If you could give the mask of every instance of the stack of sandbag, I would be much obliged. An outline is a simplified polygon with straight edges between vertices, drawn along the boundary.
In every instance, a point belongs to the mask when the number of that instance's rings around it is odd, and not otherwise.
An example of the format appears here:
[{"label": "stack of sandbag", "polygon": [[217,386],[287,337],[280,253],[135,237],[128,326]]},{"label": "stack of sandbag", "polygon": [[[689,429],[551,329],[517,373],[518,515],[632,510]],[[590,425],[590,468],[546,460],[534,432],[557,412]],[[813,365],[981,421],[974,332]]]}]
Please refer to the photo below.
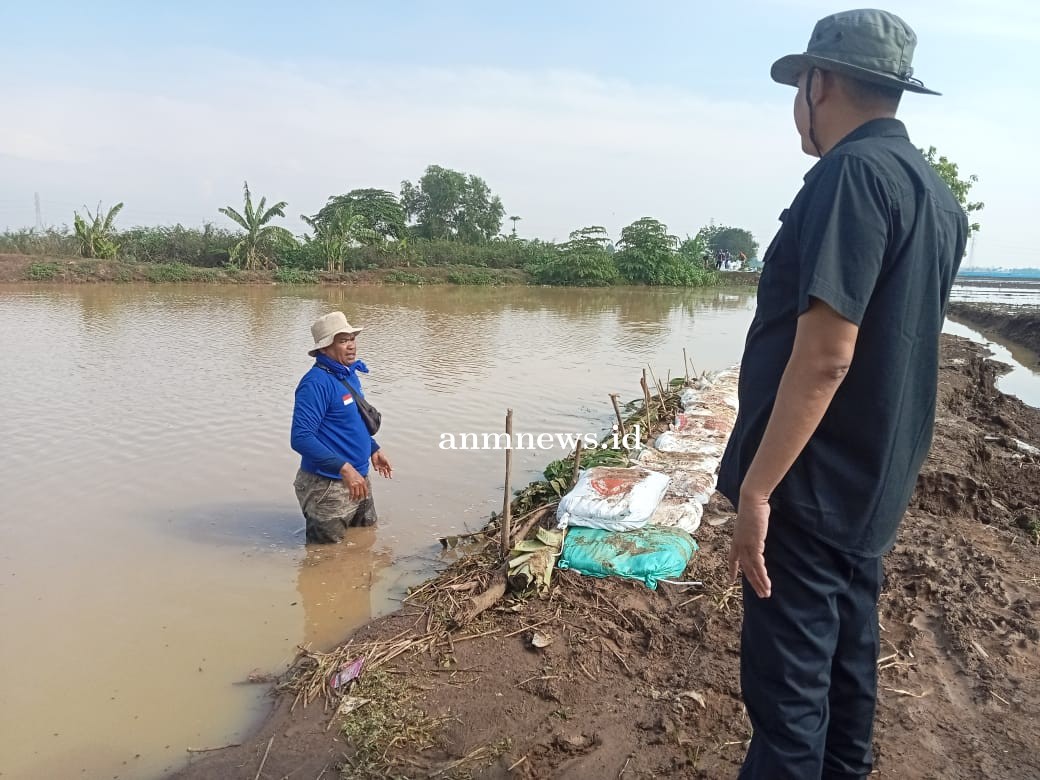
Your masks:
[{"label": "stack of sandbag", "polygon": [[558,528],[568,528],[558,566],[601,578],[613,575],[636,579],[655,589],[659,580],[680,577],[697,547],[692,535],[699,527],[705,506],[715,489],[718,467],[736,418],[738,370],[734,368],[699,378],[680,398],[682,409],[668,431],[657,437],[653,446],[641,450],[632,468],[595,467],[583,472],[574,488],[562,499],[557,512]]},{"label": "stack of sandbag", "polygon": [[737,385],[740,369],[732,368],[712,374],[706,374],[681,393],[680,400],[682,409],[668,430],[657,437],[653,446],[643,449],[636,460],[638,464],[668,475],[671,479],[666,493],[650,522],[655,525],[677,527],[692,533],[698,530],[704,509],[715,489],[718,468],[737,415]]}]

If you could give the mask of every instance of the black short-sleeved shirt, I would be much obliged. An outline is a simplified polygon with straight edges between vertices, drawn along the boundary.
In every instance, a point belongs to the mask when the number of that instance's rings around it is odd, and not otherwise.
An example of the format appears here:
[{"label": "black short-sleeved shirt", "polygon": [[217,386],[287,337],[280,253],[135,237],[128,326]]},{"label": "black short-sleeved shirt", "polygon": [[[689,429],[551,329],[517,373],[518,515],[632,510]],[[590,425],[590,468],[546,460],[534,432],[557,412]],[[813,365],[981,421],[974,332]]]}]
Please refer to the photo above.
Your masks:
[{"label": "black short-sleeved shirt", "polygon": [[772,504],[789,521],[844,552],[867,556],[878,556],[890,548],[931,442],[936,396],[939,338],[951,286],[965,248],[968,219],[950,191],[909,140],[901,121],[877,118],[859,127],[834,146],[805,176],[804,185],[789,208],[781,215],[782,225],[766,253],[758,291],[757,311],[747,336],[739,384],[740,411],[720,469],[718,489],[736,505],[741,484],[763,436],[794,342],[797,320],[816,297],[860,328],[851,367],[811,440],[773,494]]}]

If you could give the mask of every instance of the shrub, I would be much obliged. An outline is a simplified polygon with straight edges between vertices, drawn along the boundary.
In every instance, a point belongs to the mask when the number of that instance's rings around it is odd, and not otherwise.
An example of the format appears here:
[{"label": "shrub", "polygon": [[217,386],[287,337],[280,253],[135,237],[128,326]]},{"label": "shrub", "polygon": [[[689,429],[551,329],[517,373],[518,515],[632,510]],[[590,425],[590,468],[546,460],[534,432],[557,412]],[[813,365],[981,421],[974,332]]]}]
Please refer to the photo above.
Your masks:
[{"label": "shrub", "polygon": [[196,280],[200,277],[205,277],[205,274],[199,274],[200,269],[194,269],[182,263],[163,263],[144,266],[143,268],[146,279],[153,282],[183,282]]},{"label": "shrub", "polygon": [[384,282],[389,283],[395,283],[417,285],[423,285],[425,280],[420,275],[397,270],[388,272],[384,277]]},{"label": "shrub", "polygon": [[57,263],[45,262],[33,263],[28,267],[26,273],[27,278],[34,281],[43,281],[52,280],[57,277],[61,271],[60,267]]},{"label": "shrub", "polygon": [[301,284],[313,284],[319,282],[318,277],[316,272],[302,269],[282,266],[277,269],[273,276],[274,280],[279,283],[292,285]]},{"label": "shrub", "polygon": [[469,285],[486,286],[498,284],[499,280],[498,277],[484,270],[463,270],[449,272],[446,278],[449,283],[461,285]]}]

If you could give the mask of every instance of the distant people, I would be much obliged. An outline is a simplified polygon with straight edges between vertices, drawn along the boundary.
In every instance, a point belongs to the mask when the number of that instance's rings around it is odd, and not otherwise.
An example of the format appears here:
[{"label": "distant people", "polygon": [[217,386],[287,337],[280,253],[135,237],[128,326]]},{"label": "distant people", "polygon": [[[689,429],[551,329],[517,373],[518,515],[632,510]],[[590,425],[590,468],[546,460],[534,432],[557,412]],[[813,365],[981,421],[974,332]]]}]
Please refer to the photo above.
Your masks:
[{"label": "distant people", "polygon": [[729,559],[732,573],[744,573],[740,685],[753,731],[740,779],[864,778],[871,774],[879,647],[877,605],[883,578],[882,557],[892,546],[931,441],[935,413],[940,336],[952,283],[965,249],[968,221],[957,200],[910,140],[896,113],[904,91],[934,94],[910,74],[916,35],[902,19],[881,10],[852,10],[818,21],[806,50],[775,61],[770,74],[778,83],[795,86],[794,121],[802,151],[815,158],[766,255],[754,316],[742,356],[738,417],[720,468],[718,488],[737,508]]},{"label": "distant people", "polygon": [[716,270],[721,270],[723,262],[724,255],[722,249],[716,249],[715,254],[715,266]]},{"label": "distant people", "polygon": [[306,522],[307,541],[321,543],[341,542],[347,527],[375,525],[377,517],[368,474],[370,464],[385,478],[392,478],[392,466],[369,431],[358,409],[357,398],[364,398],[358,373],[368,373],[368,367],[357,358],[356,338],[363,328],[351,326],[343,312],[332,312],[316,320],[311,327],[314,347],[309,353],[316,361],[300,381],[296,390],[291,433],[291,447],[303,457],[293,486]]},{"label": "distant people", "polygon": [[739,254],[739,269],[743,270],[745,268],[747,261],[747,257],[745,253],[741,251]]}]

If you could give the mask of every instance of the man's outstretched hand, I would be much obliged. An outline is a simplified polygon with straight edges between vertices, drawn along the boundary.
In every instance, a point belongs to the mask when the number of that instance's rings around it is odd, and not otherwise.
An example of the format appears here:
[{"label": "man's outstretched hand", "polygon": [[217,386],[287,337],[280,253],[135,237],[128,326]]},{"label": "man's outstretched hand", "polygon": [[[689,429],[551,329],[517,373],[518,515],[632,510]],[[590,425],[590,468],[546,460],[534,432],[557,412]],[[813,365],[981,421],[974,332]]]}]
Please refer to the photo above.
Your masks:
[{"label": "man's outstretched hand", "polygon": [[392,478],[393,471],[392,466],[381,450],[377,450],[371,457],[371,461],[373,466],[379,474],[388,479]]}]

